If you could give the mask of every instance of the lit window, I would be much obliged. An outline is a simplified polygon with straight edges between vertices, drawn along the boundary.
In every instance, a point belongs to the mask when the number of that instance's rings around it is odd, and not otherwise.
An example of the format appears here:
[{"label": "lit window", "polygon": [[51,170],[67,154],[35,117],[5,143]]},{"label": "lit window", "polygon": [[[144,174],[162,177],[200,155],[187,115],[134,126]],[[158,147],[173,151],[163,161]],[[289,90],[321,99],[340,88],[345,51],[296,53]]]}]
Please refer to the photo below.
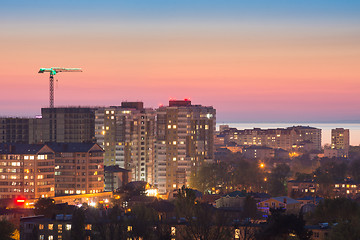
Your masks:
[{"label": "lit window", "polygon": [[39,230],[40,230],[44,229],[44,225],[43,224],[39,224]]},{"label": "lit window", "polygon": [[53,240],[53,235],[49,235],[48,238],[48,240]]},{"label": "lit window", "polygon": [[171,227],[171,235],[174,236],[176,235],[176,227],[172,226],[174,227]]},{"label": "lit window", "polygon": [[131,232],[132,230],[132,226],[128,226],[127,229],[128,232]]},{"label": "lit window", "polygon": [[49,230],[53,230],[53,224],[48,224],[48,228]]},{"label": "lit window", "polygon": [[240,239],[240,230],[239,229],[235,229],[235,239]]},{"label": "lit window", "polygon": [[86,230],[92,230],[92,225],[90,224],[86,224],[85,229]]}]

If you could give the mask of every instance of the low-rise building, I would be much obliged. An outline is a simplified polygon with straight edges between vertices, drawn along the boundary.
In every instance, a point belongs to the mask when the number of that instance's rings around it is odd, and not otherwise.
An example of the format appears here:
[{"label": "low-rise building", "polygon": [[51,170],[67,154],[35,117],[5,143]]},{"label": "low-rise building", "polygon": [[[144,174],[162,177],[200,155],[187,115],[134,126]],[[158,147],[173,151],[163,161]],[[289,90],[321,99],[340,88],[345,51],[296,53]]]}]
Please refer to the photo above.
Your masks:
[{"label": "low-rise building", "polygon": [[292,181],[288,181],[287,187],[288,193],[287,195],[290,197],[296,198],[300,198],[302,197],[315,195],[317,191],[318,188],[319,190],[319,185],[313,181],[311,180],[306,180],[302,181],[290,180]]},{"label": "low-rise building", "polygon": [[329,148],[325,148],[324,151],[324,157],[331,158],[347,158],[348,154],[348,150],[342,149]]},{"label": "low-rise building", "polygon": [[216,205],[216,208],[243,208],[245,202],[246,196],[243,192],[239,191],[235,191],[224,195],[215,201]]},{"label": "low-rise building", "polygon": [[247,159],[259,159],[261,160],[270,159],[274,158],[275,154],[275,150],[271,148],[263,146],[249,146],[243,150],[243,156]]},{"label": "low-rise building", "polygon": [[105,166],[104,169],[105,187],[105,191],[114,191],[123,186],[124,186],[131,181],[131,170],[127,170],[116,165],[113,165],[109,166]]},{"label": "low-rise building", "polygon": [[334,197],[340,197],[351,198],[355,198],[359,196],[360,192],[360,183],[350,180],[346,181],[340,182],[333,184],[332,185],[332,186]]},{"label": "low-rise building", "polygon": [[[20,219],[20,240],[30,240],[34,239],[45,240],[71,240],[71,230],[73,226],[72,215],[65,215],[61,214],[57,215],[55,219],[49,219],[42,216],[25,217]],[[91,223],[84,223],[84,231],[85,239],[91,239],[91,232],[93,227]]]},{"label": "low-rise building", "polygon": [[285,196],[282,196],[278,197],[273,197],[266,200],[262,201],[257,204],[258,206],[258,210],[263,213],[263,217],[268,217],[266,216],[270,214],[270,208],[277,209],[284,209],[288,212],[294,213],[298,213],[300,211],[301,203],[298,201],[289,197]]}]

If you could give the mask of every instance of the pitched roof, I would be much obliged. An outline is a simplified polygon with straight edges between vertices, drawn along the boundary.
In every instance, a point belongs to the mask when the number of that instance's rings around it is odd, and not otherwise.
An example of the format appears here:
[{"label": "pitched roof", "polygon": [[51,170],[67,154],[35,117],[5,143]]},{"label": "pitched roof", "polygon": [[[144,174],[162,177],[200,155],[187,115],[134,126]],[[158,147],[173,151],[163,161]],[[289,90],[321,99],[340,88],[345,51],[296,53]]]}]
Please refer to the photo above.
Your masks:
[{"label": "pitched roof", "polygon": [[[47,147],[48,146],[56,152],[88,152],[95,146],[93,145],[98,145],[95,143],[60,143],[52,142],[50,143],[46,143]],[[97,151],[102,151],[100,146],[100,149]]]},{"label": "pitched roof", "polygon": [[39,152],[45,145],[43,144],[28,144],[10,143],[1,143],[0,146],[0,154],[35,154]]},{"label": "pitched roof", "polygon": [[109,166],[104,166],[104,171],[107,172],[130,172],[132,171],[122,168],[121,168],[117,165],[111,165]]},{"label": "pitched roof", "polygon": [[243,192],[239,191],[234,191],[223,195],[222,197],[227,197],[225,196],[234,197],[244,197],[246,196]]},{"label": "pitched roof", "polygon": [[269,199],[273,199],[280,202],[284,202],[285,198],[286,200],[286,204],[291,204],[300,203],[300,202],[296,200],[286,196],[281,196],[277,197],[274,197]]}]

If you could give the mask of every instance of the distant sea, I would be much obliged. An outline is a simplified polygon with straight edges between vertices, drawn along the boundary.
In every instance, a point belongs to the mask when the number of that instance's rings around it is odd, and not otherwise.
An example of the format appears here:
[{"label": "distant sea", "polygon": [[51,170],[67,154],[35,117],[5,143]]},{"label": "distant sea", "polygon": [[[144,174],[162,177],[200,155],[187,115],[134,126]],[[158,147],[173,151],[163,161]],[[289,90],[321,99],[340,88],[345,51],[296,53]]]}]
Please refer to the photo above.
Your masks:
[{"label": "distant sea", "polygon": [[330,144],[331,140],[331,129],[340,128],[350,129],[350,145],[356,146],[360,146],[360,123],[217,123],[217,130],[220,125],[229,125],[230,127],[234,127],[240,130],[242,129],[263,128],[261,129],[276,128],[285,128],[293,126],[308,126],[322,129],[322,145]]}]

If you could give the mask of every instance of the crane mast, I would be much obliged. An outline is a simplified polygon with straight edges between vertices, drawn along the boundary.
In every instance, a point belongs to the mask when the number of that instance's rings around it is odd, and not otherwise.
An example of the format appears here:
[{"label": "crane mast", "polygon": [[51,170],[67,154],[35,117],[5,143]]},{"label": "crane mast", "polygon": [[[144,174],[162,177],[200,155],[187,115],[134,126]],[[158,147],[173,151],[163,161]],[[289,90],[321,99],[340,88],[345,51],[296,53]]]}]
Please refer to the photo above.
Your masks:
[{"label": "crane mast", "polygon": [[49,99],[50,104],[50,108],[54,108],[54,75],[55,75],[59,72],[82,72],[82,69],[80,68],[66,68],[55,67],[51,68],[40,68],[40,69],[38,73],[50,72],[49,81],[50,101]]}]

